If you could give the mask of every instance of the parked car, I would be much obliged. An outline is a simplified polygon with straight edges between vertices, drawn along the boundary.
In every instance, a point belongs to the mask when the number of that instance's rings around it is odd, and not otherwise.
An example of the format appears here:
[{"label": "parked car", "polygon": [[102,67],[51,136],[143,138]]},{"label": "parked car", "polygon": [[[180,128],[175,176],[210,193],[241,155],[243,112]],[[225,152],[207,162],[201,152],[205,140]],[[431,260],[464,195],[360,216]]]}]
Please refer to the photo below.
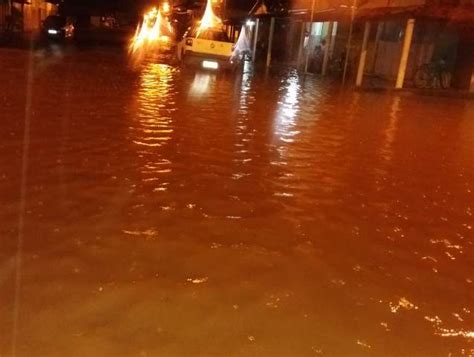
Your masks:
[{"label": "parked car", "polygon": [[73,38],[75,29],[72,20],[62,16],[56,15],[51,15],[46,18],[43,22],[43,26],[42,31],[44,36],[50,39],[69,39]]},{"label": "parked car", "polygon": [[235,50],[235,44],[229,38],[225,30],[220,28],[210,28],[199,31],[198,27],[187,31],[184,35],[183,39],[178,43],[177,50],[177,56],[180,61],[186,65],[192,65],[211,70],[230,69],[234,69],[239,66],[242,60],[242,55]]}]

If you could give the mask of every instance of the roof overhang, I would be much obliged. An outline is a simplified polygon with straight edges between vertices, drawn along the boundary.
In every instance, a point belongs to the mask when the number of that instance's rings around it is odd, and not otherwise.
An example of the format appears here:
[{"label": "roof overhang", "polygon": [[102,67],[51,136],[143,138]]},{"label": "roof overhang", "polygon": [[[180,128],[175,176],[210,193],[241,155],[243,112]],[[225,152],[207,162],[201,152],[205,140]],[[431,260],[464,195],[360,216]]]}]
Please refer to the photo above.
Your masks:
[{"label": "roof overhang", "polygon": [[[474,5],[454,6],[444,6],[436,5],[428,6],[424,5],[410,6],[377,7],[373,8],[367,7],[365,4],[357,8],[346,5],[341,5],[314,12],[312,18],[312,22],[317,22],[336,21],[341,22],[350,21],[353,15],[356,20],[363,21],[384,21],[410,17],[427,20],[443,21],[474,26]],[[300,19],[303,21],[311,21],[311,11],[308,9],[294,9],[289,11],[289,15]]]}]

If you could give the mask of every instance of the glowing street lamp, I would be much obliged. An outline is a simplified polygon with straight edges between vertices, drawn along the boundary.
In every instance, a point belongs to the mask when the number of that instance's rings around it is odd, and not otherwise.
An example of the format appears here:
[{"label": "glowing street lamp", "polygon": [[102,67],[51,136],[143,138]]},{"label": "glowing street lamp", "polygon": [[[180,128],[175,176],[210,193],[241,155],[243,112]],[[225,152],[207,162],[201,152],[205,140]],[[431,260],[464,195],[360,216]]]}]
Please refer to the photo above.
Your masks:
[{"label": "glowing street lamp", "polygon": [[170,13],[171,8],[169,2],[165,1],[165,3],[164,1],[161,7],[162,7],[162,13],[165,14],[165,15]]}]

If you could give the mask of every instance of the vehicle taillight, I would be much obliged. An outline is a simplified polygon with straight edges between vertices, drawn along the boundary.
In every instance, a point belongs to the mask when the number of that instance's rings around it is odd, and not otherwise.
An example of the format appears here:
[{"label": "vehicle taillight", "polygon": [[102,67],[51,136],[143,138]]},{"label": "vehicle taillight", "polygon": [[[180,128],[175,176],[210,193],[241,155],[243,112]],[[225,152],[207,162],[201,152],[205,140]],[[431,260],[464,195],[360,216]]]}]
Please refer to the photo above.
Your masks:
[{"label": "vehicle taillight", "polygon": [[190,38],[186,39],[186,42],[185,42],[187,46],[192,46],[193,44],[193,40]]}]

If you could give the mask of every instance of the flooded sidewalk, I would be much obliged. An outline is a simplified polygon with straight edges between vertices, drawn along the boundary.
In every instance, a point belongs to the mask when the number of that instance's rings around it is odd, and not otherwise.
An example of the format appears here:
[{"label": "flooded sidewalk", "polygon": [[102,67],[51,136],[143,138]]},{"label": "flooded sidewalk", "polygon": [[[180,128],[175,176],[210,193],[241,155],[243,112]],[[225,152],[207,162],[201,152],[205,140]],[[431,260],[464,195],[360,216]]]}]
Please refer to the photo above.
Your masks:
[{"label": "flooded sidewalk", "polygon": [[473,278],[474,102],[469,100],[341,90],[338,86],[288,70],[264,75],[244,66],[242,73],[222,74],[189,71],[173,65],[169,58],[157,56],[132,67],[125,53],[116,49],[65,49],[59,46],[32,52],[0,49],[0,201],[0,355],[10,357],[13,345],[17,356],[468,356],[473,354],[474,293]]},{"label": "flooded sidewalk", "polygon": [[367,75],[361,87],[355,89],[357,90],[366,92],[397,93],[403,95],[418,95],[439,97],[454,98],[466,100],[466,99],[470,100],[474,99],[474,91],[463,90],[452,88],[416,88],[412,83],[408,83],[404,88],[398,89],[395,88],[395,81],[391,81],[380,77]]}]

